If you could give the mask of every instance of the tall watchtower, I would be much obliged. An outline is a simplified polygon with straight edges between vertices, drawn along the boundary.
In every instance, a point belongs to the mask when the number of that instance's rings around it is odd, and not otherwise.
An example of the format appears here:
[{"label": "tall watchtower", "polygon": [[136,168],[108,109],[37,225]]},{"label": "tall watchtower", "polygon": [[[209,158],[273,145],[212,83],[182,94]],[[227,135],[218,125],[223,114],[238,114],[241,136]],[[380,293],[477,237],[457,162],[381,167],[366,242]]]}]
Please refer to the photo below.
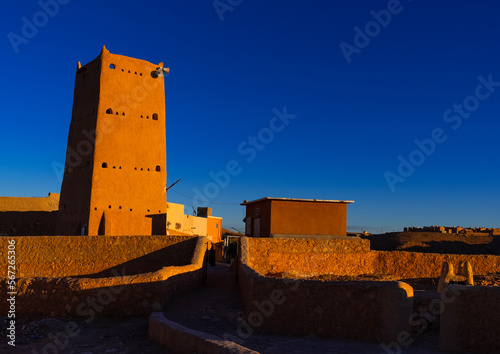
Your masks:
[{"label": "tall watchtower", "polygon": [[104,46],[101,55],[83,67],[79,62],[76,74],[73,107],[68,139],[64,177],[62,182],[57,233],[68,235],[133,235],[166,234],[166,154],[164,85],[162,63],[154,64],[141,60],[112,54]]}]

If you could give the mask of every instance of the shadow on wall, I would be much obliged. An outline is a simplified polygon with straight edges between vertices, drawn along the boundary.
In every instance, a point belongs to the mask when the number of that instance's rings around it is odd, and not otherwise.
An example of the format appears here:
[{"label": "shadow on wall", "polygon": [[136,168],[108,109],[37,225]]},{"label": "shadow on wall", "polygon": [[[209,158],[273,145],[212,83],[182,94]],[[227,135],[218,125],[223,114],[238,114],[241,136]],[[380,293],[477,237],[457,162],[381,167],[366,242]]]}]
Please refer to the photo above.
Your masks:
[{"label": "shadow on wall", "polygon": [[493,240],[491,244],[492,246],[496,251],[496,255],[500,255],[500,236],[495,236],[494,235]]},{"label": "shadow on wall", "polygon": [[177,243],[126,262],[114,266],[98,273],[73,276],[75,278],[102,278],[114,276],[117,274],[136,275],[145,273],[154,272],[164,267],[177,266],[183,266],[191,264],[193,254],[193,250],[198,242],[196,238],[193,238],[188,240]]},{"label": "shadow on wall", "polygon": [[[97,288],[75,291],[68,290],[63,292],[69,300],[62,297],[60,303],[66,303],[65,307],[57,304],[53,297],[62,295],[54,294],[47,299],[34,299],[38,304],[38,315],[43,315],[53,317],[53,312],[56,316],[65,317],[72,316],[84,318],[86,322],[93,320],[94,316],[99,317],[106,316],[113,317],[146,315],[164,309],[168,301],[174,294],[183,293],[198,288],[204,281],[205,269],[199,269],[173,275],[162,281],[147,281],[130,284],[122,284],[115,286],[106,286]],[[29,306],[30,299],[26,297],[21,300],[27,301]],[[91,303],[96,300],[97,306]],[[28,313],[24,315],[28,317],[32,314]]]},{"label": "shadow on wall", "polygon": [[399,250],[404,251],[412,252],[431,253],[438,253],[457,254],[479,254],[496,255],[500,254],[500,243],[497,241],[495,246],[495,242],[488,244],[469,244],[464,242],[456,241],[432,241],[425,244],[428,246],[414,246],[402,249]]},{"label": "shadow on wall", "polygon": [[151,235],[166,235],[166,213],[161,213],[163,214],[146,215],[146,217],[153,219],[152,220],[152,228]]},{"label": "shadow on wall", "polygon": [[19,212],[14,211],[10,212],[0,212],[0,235],[16,236],[20,235],[27,236],[38,236],[53,235],[55,230],[54,227],[57,217],[57,211],[35,211]]},{"label": "shadow on wall", "polygon": [[388,233],[380,235],[361,236],[361,238],[369,240],[371,250],[380,251],[400,251],[430,253],[463,254],[481,254],[500,255],[500,236],[492,236],[488,235],[480,236],[473,236],[457,234],[423,233],[416,232],[414,233]]}]

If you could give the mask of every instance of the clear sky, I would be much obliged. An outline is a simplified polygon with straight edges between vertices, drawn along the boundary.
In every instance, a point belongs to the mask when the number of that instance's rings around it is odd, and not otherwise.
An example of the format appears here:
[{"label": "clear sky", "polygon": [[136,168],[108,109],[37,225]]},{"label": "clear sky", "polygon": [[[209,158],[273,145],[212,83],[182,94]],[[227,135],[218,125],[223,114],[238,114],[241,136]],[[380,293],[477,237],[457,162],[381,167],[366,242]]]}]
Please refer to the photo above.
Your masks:
[{"label": "clear sky", "polygon": [[367,230],[373,232],[399,230],[405,226],[448,225],[500,227],[499,133],[500,123],[500,4],[495,1],[336,1],[248,0],[192,1],[109,1],[45,0],[5,2],[1,17],[0,63],[2,119],[0,141],[0,196],[46,196],[48,192],[60,192],[61,179],[56,166],[63,165],[72,106],[75,71],[78,60],[85,64],[98,56],[103,45],[112,53],[138,58],[172,68],[166,79],[167,184],[183,179],[168,192],[168,201],[186,204],[186,213],[208,201],[215,215],[224,217],[224,227],[243,229],[244,208],[238,203],[267,196],[281,197],[355,200],[348,207],[348,230]]}]

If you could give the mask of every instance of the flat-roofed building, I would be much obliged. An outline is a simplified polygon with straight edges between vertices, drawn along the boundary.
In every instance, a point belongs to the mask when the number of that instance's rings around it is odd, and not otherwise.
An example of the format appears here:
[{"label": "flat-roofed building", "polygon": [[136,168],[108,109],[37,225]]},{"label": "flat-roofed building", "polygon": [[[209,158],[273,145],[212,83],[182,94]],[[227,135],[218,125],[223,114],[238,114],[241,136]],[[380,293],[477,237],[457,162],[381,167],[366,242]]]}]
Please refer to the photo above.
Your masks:
[{"label": "flat-roofed building", "polygon": [[326,200],[312,199],[278,198],[267,197],[251,201],[245,201],[240,204],[246,206],[245,231],[246,236],[261,237],[282,237],[286,236],[290,237],[335,236],[346,236],[347,220],[347,204],[353,203],[353,201],[347,200]]}]

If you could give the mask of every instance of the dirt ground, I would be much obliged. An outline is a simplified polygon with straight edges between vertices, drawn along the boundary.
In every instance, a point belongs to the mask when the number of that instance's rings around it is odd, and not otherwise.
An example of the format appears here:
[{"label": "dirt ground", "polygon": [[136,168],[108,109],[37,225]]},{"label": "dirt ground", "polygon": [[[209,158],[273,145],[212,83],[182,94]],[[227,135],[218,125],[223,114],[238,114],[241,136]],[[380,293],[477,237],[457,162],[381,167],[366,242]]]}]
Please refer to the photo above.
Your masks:
[{"label": "dirt ground", "polygon": [[[77,318],[57,318],[33,319],[21,318],[16,320],[16,347],[7,344],[6,330],[7,326],[6,318],[1,318],[1,336],[0,353],[52,354],[59,353],[78,353],[82,354],[113,353],[172,353],[149,339],[148,334],[148,316],[133,318],[121,318],[109,319],[97,318],[89,323]],[[75,322],[77,327],[70,331],[71,337],[66,332],[66,328],[73,328]]]}]

